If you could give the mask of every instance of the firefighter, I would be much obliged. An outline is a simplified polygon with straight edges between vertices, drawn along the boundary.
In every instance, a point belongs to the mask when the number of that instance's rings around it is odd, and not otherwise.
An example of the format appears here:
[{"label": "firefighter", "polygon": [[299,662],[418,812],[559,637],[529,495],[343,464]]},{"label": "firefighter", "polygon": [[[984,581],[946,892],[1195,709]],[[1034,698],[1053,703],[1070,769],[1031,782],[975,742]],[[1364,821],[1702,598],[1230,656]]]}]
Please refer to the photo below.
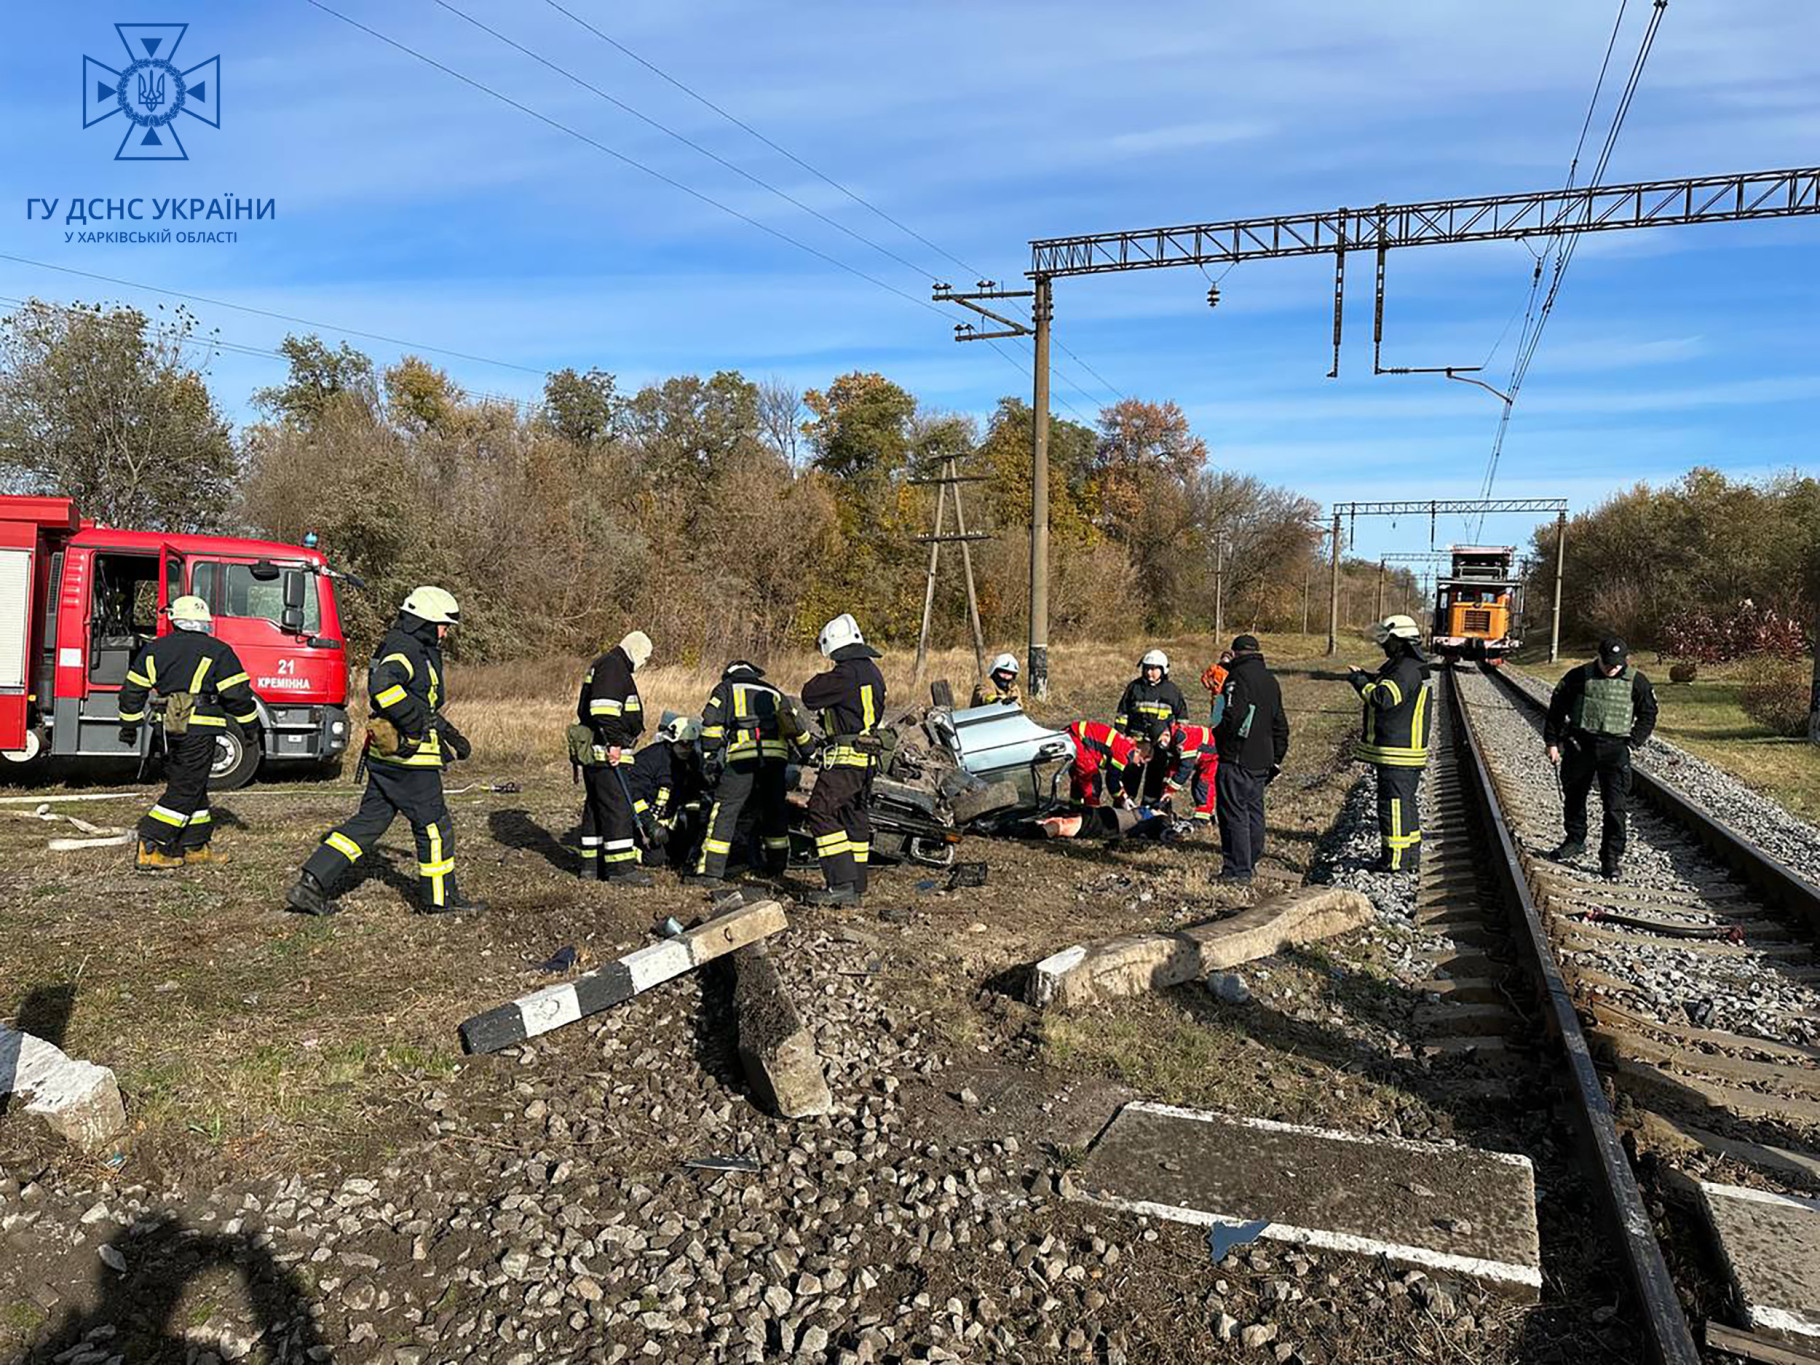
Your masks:
[{"label": "firefighter", "polygon": [[622,765],[631,763],[630,750],[644,730],[644,714],[634,675],[650,658],[654,644],[644,632],[635,630],[594,660],[581,681],[577,705],[578,723],[593,730],[592,760],[582,769],[586,795],[581,821],[582,875],[624,886],[651,886],[654,879],[641,867],[638,842],[642,822],[633,807]]},{"label": "firefighter", "polygon": [[819,714],[824,737],[819,756],[819,772],[809,798],[807,824],[826,883],[825,888],[807,895],[810,904],[857,905],[867,888],[871,835],[868,805],[878,746],[876,729],[882,717],[886,694],[885,681],[874,660],[882,657],[865,642],[854,616],[844,613],[823,626],[818,642],[820,652],[833,666],[807,681],[801,693],[804,704]]},{"label": "firefighter", "polygon": [[1162,783],[1162,797],[1173,815],[1177,813],[1174,801],[1176,795],[1187,789],[1194,804],[1192,818],[1201,830],[1210,829],[1216,810],[1216,782],[1219,763],[1213,727],[1177,723],[1159,742],[1175,764]]},{"label": "firefighter", "polygon": [[165,700],[162,717],[154,717],[164,730],[166,788],[154,806],[139,821],[136,866],[144,871],[212,861],[209,845],[213,826],[207,789],[218,741],[229,725],[237,727],[247,745],[258,745],[257,710],[246,672],[231,647],[213,637],[210,611],[201,597],[184,594],[170,603],[167,613],[173,631],[148,643],[134,658],[117,698],[121,740],[136,749],[141,725],[146,722],[149,696],[154,690]]},{"label": "firefighter", "polygon": [[1186,701],[1179,687],[1169,679],[1169,659],[1161,649],[1152,649],[1142,656],[1139,675],[1129,683],[1122,697],[1114,723],[1119,730],[1129,736],[1153,741],[1169,725],[1187,718]]},{"label": "firefighter", "polygon": [[704,708],[700,730],[704,768],[714,795],[700,854],[689,883],[711,889],[723,888],[742,814],[751,805],[760,844],[763,873],[776,877],[786,871],[789,851],[786,767],[791,757],[801,757],[803,732],[792,707],[779,690],[764,681],[764,672],[747,660],[729,662]]},{"label": "firefighter", "polygon": [[1082,720],[1069,725],[1068,733],[1074,748],[1074,758],[1070,769],[1071,797],[1075,803],[1089,807],[1128,805],[1127,774],[1135,768],[1140,770],[1153,756],[1151,747],[1102,722]]},{"label": "firefighter", "polygon": [[995,657],[986,679],[976,683],[972,693],[971,706],[978,707],[994,703],[1021,706],[1021,693],[1018,685],[1019,665],[1015,656],[1007,652]]},{"label": "firefighter", "polygon": [[666,713],[656,732],[655,741],[638,750],[625,772],[635,819],[646,829],[649,839],[641,861],[647,867],[668,866],[679,870],[693,866],[702,832],[705,789],[698,747],[702,724],[693,718]]},{"label": "firefighter", "polygon": [[1233,659],[1231,650],[1221,652],[1215,663],[1209,665],[1201,676],[1201,683],[1210,693],[1210,714],[1209,725],[1217,727],[1224,710],[1224,687]]},{"label": "firefighter", "polygon": [[323,916],[335,912],[334,889],[356,862],[371,852],[399,813],[410,822],[417,846],[421,913],[484,912],[486,904],[466,898],[455,881],[454,828],[443,794],[442,771],[449,760],[465,761],[472,750],[467,740],[441,713],[446,700],[441,644],[459,621],[459,606],[452,594],[437,586],[421,586],[406,596],[398,616],[370,660],[367,685],[371,717],[362,762],[368,782],[355,816],[325,835],[285,897],[290,910]]},{"label": "firefighter", "polygon": [[1398,613],[1373,626],[1373,635],[1387,659],[1374,675],[1356,667],[1349,670],[1348,680],[1363,702],[1362,732],[1354,756],[1375,767],[1381,855],[1372,870],[1383,872],[1417,871],[1421,852],[1419,785],[1427,761],[1430,726],[1429,690],[1424,681],[1427,662],[1420,649],[1420,630],[1413,618]]},{"label": "firefighter", "polygon": [[1280,772],[1289,744],[1289,730],[1278,681],[1268,668],[1255,635],[1235,636],[1231,646],[1232,659],[1223,689],[1224,708],[1214,730],[1218,761],[1216,781],[1216,815],[1222,843],[1222,869],[1217,880],[1229,884],[1248,885],[1263,851],[1265,836],[1265,794],[1267,786]]},{"label": "firefighter", "polygon": [[1633,752],[1641,748],[1654,729],[1658,708],[1653,686],[1644,674],[1628,664],[1628,648],[1621,639],[1609,636],[1600,641],[1596,659],[1567,673],[1553,691],[1543,730],[1548,760],[1560,771],[1566,837],[1552,855],[1563,862],[1583,853],[1587,831],[1587,800],[1593,781],[1598,780],[1603,811],[1600,857],[1602,876],[1611,881],[1619,877],[1627,839],[1627,810]]}]

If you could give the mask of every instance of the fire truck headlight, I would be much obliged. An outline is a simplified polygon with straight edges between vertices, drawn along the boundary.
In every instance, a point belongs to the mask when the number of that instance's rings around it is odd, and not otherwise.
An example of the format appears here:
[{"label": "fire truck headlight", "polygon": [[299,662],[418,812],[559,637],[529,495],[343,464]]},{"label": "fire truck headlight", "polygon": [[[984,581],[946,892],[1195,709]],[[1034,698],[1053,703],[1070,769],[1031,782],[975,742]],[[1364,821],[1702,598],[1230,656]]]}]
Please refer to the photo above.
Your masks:
[{"label": "fire truck headlight", "polygon": [[345,732],[346,726],[344,722],[337,720],[331,723],[330,731],[332,735],[340,736]]}]

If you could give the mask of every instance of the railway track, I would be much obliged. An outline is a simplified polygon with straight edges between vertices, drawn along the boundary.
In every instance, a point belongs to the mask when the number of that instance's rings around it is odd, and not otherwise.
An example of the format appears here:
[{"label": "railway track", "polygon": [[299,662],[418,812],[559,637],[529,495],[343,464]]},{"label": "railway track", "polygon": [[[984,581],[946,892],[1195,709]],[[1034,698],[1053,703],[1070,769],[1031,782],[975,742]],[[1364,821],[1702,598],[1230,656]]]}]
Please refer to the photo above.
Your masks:
[{"label": "railway track", "polygon": [[[1547,855],[1561,837],[1559,786],[1541,751],[1541,703],[1506,678],[1460,669],[1436,674],[1442,696],[1431,776],[1430,827],[1438,836],[1425,863],[1416,919],[1503,943],[1525,971],[1557,1058],[1556,1082],[1566,1095],[1655,1358],[1676,1365],[1701,1359],[1682,1302],[1712,1300],[1688,1284],[1680,1296],[1634,1171],[1632,1155],[1647,1159],[1657,1193],[1698,1204],[1706,1175],[1776,1197],[1820,1190],[1820,964],[1810,940],[1820,916],[1820,891],[1675,789],[1640,773],[1624,877],[1616,884],[1598,878],[1595,855],[1562,865]],[[1511,1027],[1466,960],[1439,968],[1456,1009],[1477,1009],[1498,1032],[1477,1044],[1495,1050]],[[1699,1217],[1690,1212],[1676,1221],[1707,1267],[1721,1262]],[[1473,905],[1486,905],[1488,885],[1504,912],[1505,924],[1469,924]],[[1675,1258],[1687,1278],[1685,1250]]]}]

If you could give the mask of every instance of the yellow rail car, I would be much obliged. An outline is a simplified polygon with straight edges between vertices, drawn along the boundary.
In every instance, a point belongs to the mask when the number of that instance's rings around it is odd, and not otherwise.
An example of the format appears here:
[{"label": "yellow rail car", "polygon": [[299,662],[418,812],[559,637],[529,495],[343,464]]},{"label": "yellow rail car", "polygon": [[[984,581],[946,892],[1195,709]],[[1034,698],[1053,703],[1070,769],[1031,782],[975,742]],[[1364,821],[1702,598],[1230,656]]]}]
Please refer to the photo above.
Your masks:
[{"label": "yellow rail car", "polygon": [[1451,571],[1437,582],[1431,645],[1442,657],[1499,660],[1520,647],[1523,584],[1516,571],[1517,549],[1511,546],[1454,546],[1450,547]]}]

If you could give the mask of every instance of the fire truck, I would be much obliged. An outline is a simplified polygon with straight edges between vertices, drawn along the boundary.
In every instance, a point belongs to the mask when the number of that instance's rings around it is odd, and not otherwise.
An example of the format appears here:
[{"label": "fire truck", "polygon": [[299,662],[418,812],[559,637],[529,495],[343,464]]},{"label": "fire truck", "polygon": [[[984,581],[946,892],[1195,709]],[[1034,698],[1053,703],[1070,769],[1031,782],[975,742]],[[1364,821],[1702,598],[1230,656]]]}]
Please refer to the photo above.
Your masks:
[{"label": "fire truck", "polygon": [[248,673],[258,710],[258,741],[246,743],[235,726],[220,733],[212,783],[221,790],[244,786],[263,768],[333,766],[348,747],[347,666],[331,568],[315,548],[247,538],[122,530],[95,525],[64,497],[0,496],[0,757],[18,763],[117,758],[143,760],[152,732],[144,731],[137,751],[118,736],[118,693],[132,658],[147,641],[171,630],[165,608],[186,592],[203,598],[214,616],[214,634],[234,649]]}]

